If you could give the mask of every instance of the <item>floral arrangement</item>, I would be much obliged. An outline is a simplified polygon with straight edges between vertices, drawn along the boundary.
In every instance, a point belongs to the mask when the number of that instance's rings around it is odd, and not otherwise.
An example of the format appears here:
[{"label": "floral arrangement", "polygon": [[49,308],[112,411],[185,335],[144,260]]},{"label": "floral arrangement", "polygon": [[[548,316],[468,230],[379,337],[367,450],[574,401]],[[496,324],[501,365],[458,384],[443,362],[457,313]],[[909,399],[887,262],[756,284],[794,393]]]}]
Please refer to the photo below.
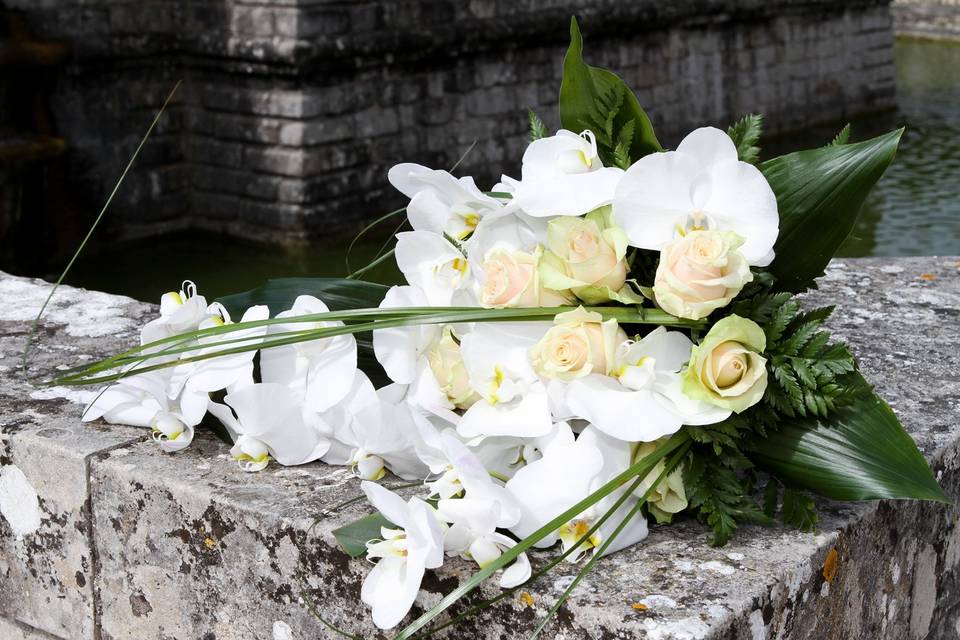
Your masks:
[{"label": "floral arrangement", "polygon": [[[574,20],[560,94],[560,131],[550,136],[531,112],[532,140],[523,155],[521,176],[482,191],[471,178],[412,164],[395,165],[387,179],[410,200],[403,213],[412,230],[398,233],[392,252],[407,284],[390,288],[358,278],[369,266],[345,279],[284,279],[209,304],[192,283],[162,297],[159,316],[142,328],[142,345],[90,366],[64,373],[57,384],[113,383],[88,408],[84,418],[149,427],[163,452],[187,448],[198,426],[210,426],[232,444],[231,454],[245,471],[317,461],[353,468],[365,496],[378,512],[335,531],[346,552],[375,561],[360,594],[378,628],[395,628],[410,611],[425,572],[455,555],[477,563],[477,573],[395,636],[411,638],[460,597],[497,572],[505,594],[563,561],[584,563],[551,615],[600,557],[643,541],[651,524],[692,515],[710,526],[714,545],[724,545],[739,523],[780,521],[807,530],[817,522],[811,493],[842,500],[886,498],[946,499],[913,441],[859,373],[851,352],[822,328],[833,307],[804,310],[794,295],[812,286],[852,227],[865,196],[893,158],[901,131],[851,145],[848,127],[829,145],[757,163],[761,118],[750,115],[726,131],[707,126],[690,132],[673,151],[663,150],[634,95],[614,73],[584,64],[581,36]],[[406,500],[382,484],[392,475],[409,481],[414,495]],[[535,572],[526,551],[551,548],[553,557]]]}]

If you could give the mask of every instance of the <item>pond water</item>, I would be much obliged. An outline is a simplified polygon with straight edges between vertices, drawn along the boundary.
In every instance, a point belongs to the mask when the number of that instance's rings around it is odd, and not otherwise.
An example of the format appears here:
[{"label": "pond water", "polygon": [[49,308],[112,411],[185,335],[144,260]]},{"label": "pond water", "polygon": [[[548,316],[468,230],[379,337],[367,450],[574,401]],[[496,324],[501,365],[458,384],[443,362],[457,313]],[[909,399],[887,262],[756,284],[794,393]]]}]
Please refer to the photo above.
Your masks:
[{"label": "pond water", "polygon": [[[896,43],[897,105],[896,110],[853,120],[851,141],[858,141],[902,126],[906,127],[897,156],[867,200],[854,230],[840,252],[843,257],[877,256],[960,255],[960,43],[920,40],[898,39]],[[796,135],[784,136],[768,144],[765,155],[784,153],[829,141],[840,127],[818,126]]]},{"label": "pond water", "polygon": [[[960,44],[928,41],[898,40],[896,47],[898,106],[894,111],[853,121],[852,141],[860,140],[903,125],[907,127],[897,158],[871,196],[850,239],[841,250],[842,256],[960,255],[960,63]],[[187,277],[197,281],[208,298],[257,286],[270,276],[342,276],[346,273],[344,249],[320,248],[294,251],[256,246],[211,235],[180,234],[126,244],[97,254],[81,256],[67,282],[72,284],[123,294],[152,301]],[[766,141],[765,157],[829,142],[843,122]],[[367,263],[381,247],[378,243],[360,245],[351,260],[356,267]],[[390,260],[368,276],[388,283],[398,276]]]}]

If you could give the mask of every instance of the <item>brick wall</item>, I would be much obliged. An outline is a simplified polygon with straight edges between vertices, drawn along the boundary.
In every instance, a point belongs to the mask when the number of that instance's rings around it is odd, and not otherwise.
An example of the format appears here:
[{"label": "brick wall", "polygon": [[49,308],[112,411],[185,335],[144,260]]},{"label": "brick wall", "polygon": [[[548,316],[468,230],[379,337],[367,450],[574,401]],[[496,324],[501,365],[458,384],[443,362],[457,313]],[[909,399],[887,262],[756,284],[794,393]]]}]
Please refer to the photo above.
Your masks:
[{"label": "brick wall", "polygon": [[474,140],[478,141],[460,168],[488,186],[503,172],[516,175],[526,136],[525,108],[533,107],[550,126],[557,126],[556,104],[572,6],[582,21],[588,62],[616,70],[636,90],[664,144],[674,143],[689,129],[707,123],[725,125],[746,112],[763,111],[773,132],[893,105],[894,77],[889,0],[700,0],[684,2],[653,0],[396,0],[391,2],[304,0],[6,0],[28,12],[40,36],[71,40],[75,57],[61,77],[52,104],[63,133],[73,145],[76,170],[89,178],[84,184],[92,201],[105,195],[164,96],[178,78],[185,80],[176,100],[118,198],[113,216],[127,236],[189,226],[221,230],[251,238],[289,243],[342,236],[401,201],[385,181],[386,168],[399,161],[415,161],[437,167],[451,166]]}]

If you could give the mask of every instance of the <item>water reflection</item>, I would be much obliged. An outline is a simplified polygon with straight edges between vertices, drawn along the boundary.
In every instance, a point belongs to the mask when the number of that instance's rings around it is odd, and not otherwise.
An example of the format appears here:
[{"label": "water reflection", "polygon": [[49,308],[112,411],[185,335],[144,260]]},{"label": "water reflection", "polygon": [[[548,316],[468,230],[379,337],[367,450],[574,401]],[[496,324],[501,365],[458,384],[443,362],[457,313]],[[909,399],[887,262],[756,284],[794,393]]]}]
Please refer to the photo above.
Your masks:
[{"label": "water reflection", "polygon": [[[898,40],[896,44],[897,88],[897,111],[854,120],[852,140],[860,140],[902,126],[906,127],[897,157],[869,198],[851,235],[840,251],[840,256],[960,255],[960,104],[960,44],[935,41]],[[772,141],[766,152],[776,154],[830,140],[838,127],[816,127],[801,134]]]}]

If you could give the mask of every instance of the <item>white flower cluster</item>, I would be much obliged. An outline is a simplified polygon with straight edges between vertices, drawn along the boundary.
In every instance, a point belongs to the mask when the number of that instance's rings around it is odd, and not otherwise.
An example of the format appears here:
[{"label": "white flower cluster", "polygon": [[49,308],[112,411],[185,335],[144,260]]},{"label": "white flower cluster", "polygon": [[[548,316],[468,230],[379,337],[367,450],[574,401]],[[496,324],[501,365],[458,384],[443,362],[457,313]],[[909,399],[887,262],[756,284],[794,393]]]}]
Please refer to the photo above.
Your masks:
[{"label": "white flower cluster", "polygon": [[[363,585],[362,596],[379,628],[396,626],[414,603],[425,569],[441,566],[445,555],[463,556],[484,567],[516,543],[512,536],[528,536],[655,449],[653,443],[685,426],[716,423],[758,401],[765,382],[761,340],[732,321],[697,348],[685,332],[658,328],[641,337],[627,335],[617,322],[578,305],[643,302],[638,285],[628,280],[630,247],[661,251],[652,294],[662,310],[694,321],[729,303],[752,277],[749,267],[770,264],[778,231],[777,200],[757,168],[739,161],[733,141],[717,128],[691,132],[675,151],[647,155],[626,171],[602,166],[593,134],[565,132],[532,142],[524,153],[521,180],[506,178],[486,194],[470,179],[408,163],[392,167],[388,180],[410,199],[407,212],[412,231],[397,234],[396,260],[408,284],[390,289],[380,307],[572,307],[549,322],[502,322],[414,325],[375,331],[374,352],[393,384],[377,390],[357,367],[357,346],[351,335],[264,349],[260,353],[258,380],[254,379],[253,351],[174,366],[122,379],[95,401],[85,417],[150,427],[164,451],[183,449],[206,412],[218,417],[236,442],[231,453],[248,472],[264,468],[271,459],[288,466],[318,460],[354,468],[369,499],[393,525],[368,544],[368,558],[379,560]],[[164,295],[160,317],[143,328],[143,342],[232,321],[221,306],[208,305],[189,282],[181,292]],[[570,548],[624,495],[625,485],[539,542],[537,546]],[[687,507],[678,469],[648,497],[648,510],[660,521]],[[608,540],[612,530],[648,487],[641,486],[569,559]],[[407,501],[375,483],[388,471],[406,479],[426,479],[422,494]],[[612,552],[642,540],[648,532],[645,518],[635,518],[605,551]],[[315,324],[254,326],[230,338],[257,341],[273,332],[302,330]],[[528,579],[531,566],[523,554],[501,574],[501,585],[514,586]],[[323,301],[302,295],[280,318],[327,311]],[[256,306],[244,313],[243,321],[266,319],[267,307]],[[210,394],[226,391],[219,403]]]}]

